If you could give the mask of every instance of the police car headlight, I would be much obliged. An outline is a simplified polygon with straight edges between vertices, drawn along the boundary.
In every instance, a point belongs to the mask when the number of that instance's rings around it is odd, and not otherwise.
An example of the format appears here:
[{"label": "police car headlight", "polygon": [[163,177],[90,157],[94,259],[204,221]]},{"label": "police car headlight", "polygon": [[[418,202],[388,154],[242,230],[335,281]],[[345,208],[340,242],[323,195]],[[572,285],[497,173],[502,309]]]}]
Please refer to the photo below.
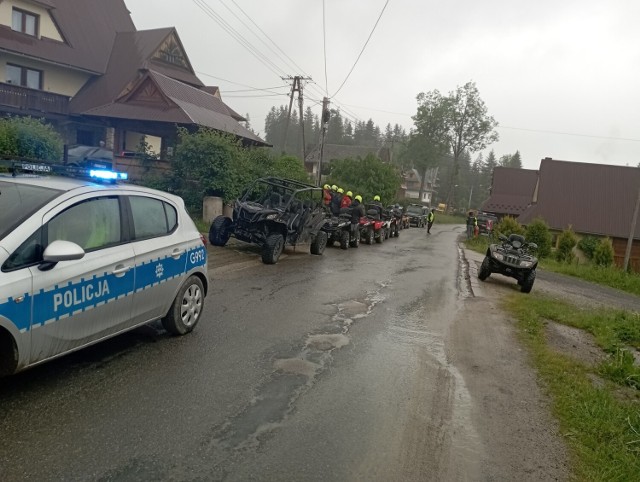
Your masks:
[{"label": "police car headlight", "polygon": [[519,266],[524,268],[528,268],[532,266],[533,264],[533,262],[531,261],[521,261]]},{"label": "police car headlight", "polygon": [[492,255],[495,259],[499,261],[503,261],[504,259],[504,255],[498,252],[493,252]]}]

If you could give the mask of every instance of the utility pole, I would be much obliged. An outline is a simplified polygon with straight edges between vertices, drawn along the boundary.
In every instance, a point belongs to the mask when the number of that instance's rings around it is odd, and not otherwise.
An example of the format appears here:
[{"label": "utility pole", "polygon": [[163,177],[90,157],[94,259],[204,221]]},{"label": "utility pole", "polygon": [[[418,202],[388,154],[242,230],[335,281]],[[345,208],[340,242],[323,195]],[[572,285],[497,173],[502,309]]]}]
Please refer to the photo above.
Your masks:
[{"label": "utility pole", "polygon": [[320,154],[318,166],[318,178],[317,182],[318,186],[322,186],[322,168],[324,151],[324,147],[328,125],[330,117],[329,104],[329,100],[327,97],[323,97],[322,112],[321,120],[322,120],[321,138],[320,149]]},{"label": "utility pole", "polygon": [[637,220],[640,208],[640,189],[639,189],[633,216],[630,229],[630,233],[628,238],[625,252],[624,263],[623,268],[625,272],[627,271],[630,258],[631,250],[635,233]]},{"label": "utility pole", "polygon": [[290,95],[290,100],[285,128],[281,148],[281,152],[285,152],[289,125],[295,92],[298,92],[298,97],[300,113],[300,122],[302,133],[302,137],[303,145],[302,149],[303,153],[303,163],[306,152],[304,137],[303,101],[303,94],[302,81],[306,81],[313,80],[309,77],[296,76],[282,77],[282,80],[292,82],[292,85]]}]

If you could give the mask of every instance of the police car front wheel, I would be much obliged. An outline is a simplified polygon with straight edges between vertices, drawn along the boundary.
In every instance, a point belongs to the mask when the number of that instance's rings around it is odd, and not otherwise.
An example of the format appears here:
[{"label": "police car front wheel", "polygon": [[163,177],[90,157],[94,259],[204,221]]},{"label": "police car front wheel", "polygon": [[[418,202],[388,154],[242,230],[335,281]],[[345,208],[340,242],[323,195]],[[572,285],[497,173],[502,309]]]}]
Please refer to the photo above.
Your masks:
[{"label": "police car front wheel", "polygon": [[197,276],[190,276],[183,285],[177,295],[167,315],[162,319],[162,323],[165,329],[172,334],[177,335],[183,335],[192,331],[197,324],[204,308],[204,290],[202,282]]}]

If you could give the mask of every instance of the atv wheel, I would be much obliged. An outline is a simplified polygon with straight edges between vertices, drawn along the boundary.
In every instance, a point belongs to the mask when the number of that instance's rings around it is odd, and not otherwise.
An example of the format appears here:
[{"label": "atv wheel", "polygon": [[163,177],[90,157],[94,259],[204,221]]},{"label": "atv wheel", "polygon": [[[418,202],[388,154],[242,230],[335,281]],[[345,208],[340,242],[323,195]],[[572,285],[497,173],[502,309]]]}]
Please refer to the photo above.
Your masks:
[{"label": "atv wheel", "polygon": [[320,231],[316,234],[315,238],[311,244],[310,250],[311,254],[318,255],[322,255],[326,246],[327,242],[327,235],[324,231]]},{"label": "atv wheel", "polygon": [[381,229],[378,234],[378,236],[375,240],[378,244],[382,244],[384,242],[385,236],[384,231],[385,230]]},{"label": "atv wheel", "polygon": [[349,247],[350,234],[349,231],[343,230],[342,229],[340,236],[340,248],[344,250],[348,249]]},{"label": "atv wheel", "polygon": [[262,259],[263,263],[268,264],[276,264],[283,250],[284,244],[284,237],[280,234],[270,234],[267,238],[262,248]]},{"label": "atv wheel", "polygon": [[211,225],[209,232],[209,240],[213,246],[225,246],[229,239],[231,234],[229,228],[232,223],[231,219],[227,217],[221,215],[216,217]]},{"label": "atv wheel", "polygon": [[488,256],[486,256],[483,261],[481,265],[480,269],[478,273],[478,278],[482,281],[486,280],[490,275],[491,274],[490,265],[490,261]]},{"label": "atv wheel", "polygon": [[526,293],[530,293],[534,283],[536,276],[536,272],[537,271],[533,270],[527,274],[524,279],[521,285],[521,292]]},{"label": "atv wheel", "polygon": [[366,244],[371,245],[373,244],[375,235],[372,229],[368,229],[367,232],[365,240]]}]

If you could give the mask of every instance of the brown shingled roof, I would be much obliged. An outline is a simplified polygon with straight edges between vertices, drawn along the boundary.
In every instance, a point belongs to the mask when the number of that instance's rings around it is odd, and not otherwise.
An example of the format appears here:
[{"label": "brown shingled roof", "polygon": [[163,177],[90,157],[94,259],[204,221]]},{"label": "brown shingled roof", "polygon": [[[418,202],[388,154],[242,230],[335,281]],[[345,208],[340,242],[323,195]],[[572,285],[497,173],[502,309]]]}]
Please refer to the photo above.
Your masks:
[{"label": "brown shingled roof", "polygon": [[[127,95],[122,96],[116,101],[87,110],[82,114],[91,116],[163,122],[177,124],[195,124],[230,133],[262,145],[267,145],[264,141],[247,129],[233,118],[225,104],[218,98],[201,90],[153,71],[149,71],[136,84]],[[143,87],[151,83],[157,87],[165,102],[161,105],[160,102],[144,104],[137,101],[135,96]]]},{"label": "brown shingled roof", "polygon": [[0,27],[0,50],[39,59],[95,73],[105,73],[116,32],[134,31],[135,27],[126,6],[122,0],[48,0],[38,2],[48,8],[53,19],[66,42],[62,42],[44,38],[40,39],[14,31],[7,27]]},{"label": "brown shingled roof", "polygon": [[532,201],[534,191],[538,178],[537,171],[525,169],[502,167],[499,166],[494,169],[493,174],[491,190],[491,195],[488,200],[483,203],[481,207],[481,211],[513,216],[518,216],[525,212],[525,211]]},{"label": "brown shingled roof", "polygon": [[[524,225],[540,215],[552,229],[562,230],[571,225],[574,232],[580,233],[624,238],[628,237],[634,209],[640,186],[640,169],[636,167],[617,166],[555,160],[548,158],[541,160],[537,193],[537,200],[518,220]],[[633,237],[640,240],[640,222]]]}]

